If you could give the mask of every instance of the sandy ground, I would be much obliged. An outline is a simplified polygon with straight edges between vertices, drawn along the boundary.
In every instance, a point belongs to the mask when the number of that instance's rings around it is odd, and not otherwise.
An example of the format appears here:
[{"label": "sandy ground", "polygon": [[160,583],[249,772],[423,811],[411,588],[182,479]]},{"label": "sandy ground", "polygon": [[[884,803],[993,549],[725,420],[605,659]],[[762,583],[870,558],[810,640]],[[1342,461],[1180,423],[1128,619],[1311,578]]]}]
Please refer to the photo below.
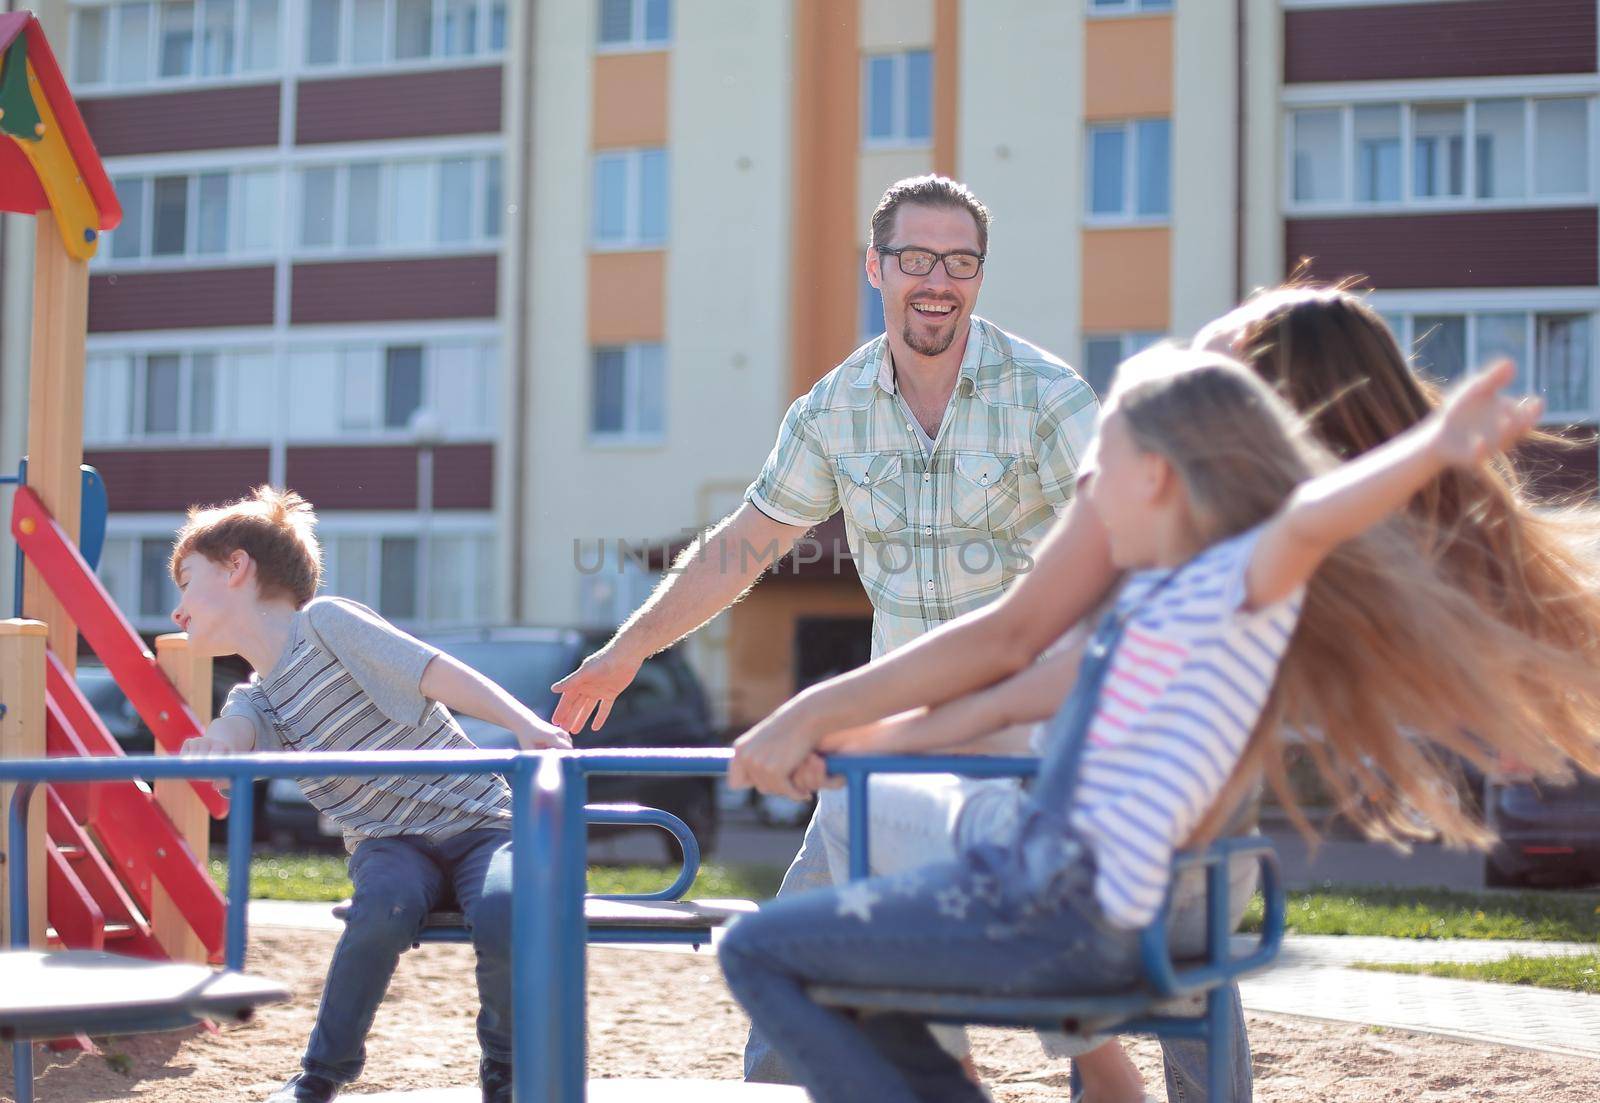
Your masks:
[{"label": "sandy ground", "polygon": [[[1249,1024],[1256,1060],[1256,1099],[1266,1103],[1511,1100],[1539,1103],[1600,1098],[1600,1063],[1392,1031],[1252,1014]],[[237,1101],[262,1099],[294,1071],[309,1029],[334,935],[262,928],[253,934],[251,969],[290,980],[297,988],[292,1003],[265,1008],[252,1023],[222,1029],[102,1040],[100,1055],[38,1053],[40,1103],[97,1103],[110,1100]],[[688,1077],[737,1078],[747,1022],[729,996],[712,957],[601,949],[590,957],[590,1070],[593,1077]],[[369,1062],[353,1093],[474,1084],[478,1054],[472,1025],[476,1007],[469,947],[434,946],[406,955],[369,1041]],[[974,1045],[979,1066],[999,1103],[1061,1103],[1066,1097],[1066,1065],[1045,1060],[1031,1034],[981,1030]],[[1156,1095],[1161,1095],[1159,1051],[1153,1041],[1132,1042],[1132,1052]],[[10,1047],[2,1047],[0,1091],[10,1091]]]}]

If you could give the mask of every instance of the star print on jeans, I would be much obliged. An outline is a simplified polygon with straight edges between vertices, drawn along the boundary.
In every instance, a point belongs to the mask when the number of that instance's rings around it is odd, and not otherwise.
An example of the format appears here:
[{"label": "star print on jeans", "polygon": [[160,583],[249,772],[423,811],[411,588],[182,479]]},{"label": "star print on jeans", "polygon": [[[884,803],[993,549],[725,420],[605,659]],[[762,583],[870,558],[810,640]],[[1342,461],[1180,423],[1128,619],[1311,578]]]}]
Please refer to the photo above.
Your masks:
[{"label": "star print on jeans", "polygon": [[872,917],[871,913],[873,905],[880,901],[881,897],[866,882],[856,882],[839,889],[837,895],[837,915],[841,917],[855,916],[865,922],[870,922]]},{"label": "star print on jeans", "polygon": [[998,907],[1001,902],[1001,887],[999,879],[989,874],[980,874],[972,875],[971,882],[972,894],[977,900],[988,904],[992,907]]},{"label": "star print on jeans", "polygon": [[939,912],[957,920],[965,920],[973,899],[964,889],[957,885],[953,885],[939,891],[936,895],[936,901]]}]

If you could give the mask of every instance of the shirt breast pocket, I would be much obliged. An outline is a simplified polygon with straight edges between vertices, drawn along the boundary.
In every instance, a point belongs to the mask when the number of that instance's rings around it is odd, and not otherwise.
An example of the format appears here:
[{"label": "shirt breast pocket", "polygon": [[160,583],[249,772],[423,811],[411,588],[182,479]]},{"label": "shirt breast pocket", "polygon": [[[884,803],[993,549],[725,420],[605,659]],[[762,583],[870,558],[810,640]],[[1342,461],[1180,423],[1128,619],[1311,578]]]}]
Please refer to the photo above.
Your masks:
[{"label": "shirt breast pocket", "polygon": [[841,476],[841,502],[853,522],[864,533],[889,534],[905,528],[907,523],[907,508],[902,456],[897,453],[876,452],[868,453],[840,454],[834,459]]},{"label": "shirt breast pocket", "polygon": [[986,452],[958,452],[954,458],[954,475],[951,487],[951,518],[955,527],[994,532],[1006,530],[1017,520],[1021,505],[1019,457]]}]

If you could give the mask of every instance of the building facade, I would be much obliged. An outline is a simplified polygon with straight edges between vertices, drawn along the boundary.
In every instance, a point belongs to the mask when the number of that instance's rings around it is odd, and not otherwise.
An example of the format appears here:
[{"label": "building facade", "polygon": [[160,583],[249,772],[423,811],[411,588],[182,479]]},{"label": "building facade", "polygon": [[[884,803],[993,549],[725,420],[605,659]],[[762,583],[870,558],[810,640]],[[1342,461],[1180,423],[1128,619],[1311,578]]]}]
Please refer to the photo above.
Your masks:
[{"label": "building facade", "polygon": [[[1513,355],[1556,427],[1595,426],[1594,329],[1600,297],[1595,158],[1596,2],[1588,0],[472,0],[44,0],[42,13],[129,215],[93,265],[85,447],[110,484],[114,512],[103,574],[142,628],[155,628],[166,605],[165,544],[187,503],[222,500],[260,481],[286,482],[320,506],[331,587],[419,629],[478,622],[614,623],[642,600],[671,550],[736,507],[772,443],[785,405],[882,327],[881,306],[861,271],[869,212],[894,179],[935,170],[965,179],[995,212],[981,313],[1072,362],[1101,389],[1121,358],[1160,337],[1185,337],[1248,293],[1302,267],[1320,277],[1360,276],[1421,369],[1446,380],[1495,355]],[[821,527],[815,563],[790,563],[693,639],[691,654],[730,726],[748,724],[807,682],[865,658],[868,607],[831,524]],[[31,231],[6,225],[0,309],[0,464],[14,466],[22,422]],[[1572,487],[1595,475],[1592,442],[1547,462]]]}]

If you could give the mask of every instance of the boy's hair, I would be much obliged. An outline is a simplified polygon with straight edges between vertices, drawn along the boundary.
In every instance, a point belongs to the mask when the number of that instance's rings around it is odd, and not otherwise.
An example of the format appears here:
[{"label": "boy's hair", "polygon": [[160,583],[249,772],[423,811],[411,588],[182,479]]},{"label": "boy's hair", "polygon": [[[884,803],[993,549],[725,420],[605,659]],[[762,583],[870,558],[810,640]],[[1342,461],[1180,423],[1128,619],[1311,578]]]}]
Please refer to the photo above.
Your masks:
[{"label": "boy's hair", "polygon": [[896,213],[901,205],[907,204],[965,210],[971,215],[976,225],[980,253],[986,253],[991,215],[986,207],[965,184],[943,176],[930,174],[899,180],[888,187],[871,217],[869,245],[887,246],[894,230]]},{"label": "boy's hair", "polygon": [[311,504],[295,492],[261,485],[245,497],[219,507],[190,507],[187,521],[176,538],[169,566],[175,581],[183,559],[197,553],[214,562],[223,564],[234,551],[244,551],[256,564],[259,591],[262,597],[288,597],[299,609],[313,598],[321,581],[321,550],[315,534],[316,517]]}]

